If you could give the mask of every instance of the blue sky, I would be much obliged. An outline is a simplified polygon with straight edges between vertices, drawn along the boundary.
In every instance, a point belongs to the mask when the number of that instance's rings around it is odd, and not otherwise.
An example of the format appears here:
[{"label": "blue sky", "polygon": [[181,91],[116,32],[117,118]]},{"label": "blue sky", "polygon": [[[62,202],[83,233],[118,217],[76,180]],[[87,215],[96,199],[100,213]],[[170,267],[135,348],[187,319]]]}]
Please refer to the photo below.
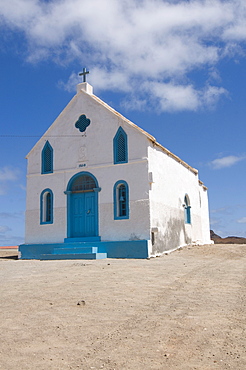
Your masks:
[{"label": "blue sky", "polygon": [[233,235],[246,237],[246,198],[245,194],[246,172],[246,127],[245,123],[246,111],[245,97],[246,75],[246,4],[244,0],[184,1],[180,0],[92,0],[88,1],[80,0],[0,0],[0,100],[0,245],[15,245],[24,242],[25,183],[26,167],[25,156],[66,105],[75,93],[76,85],[80,80],[78,73],[85,67],[90,70],[88,81],[94,88],[94,93],[132,121],[153,135],[163,145],[199,171],[199,177],[209,189],[211,228],[221,236]]}]

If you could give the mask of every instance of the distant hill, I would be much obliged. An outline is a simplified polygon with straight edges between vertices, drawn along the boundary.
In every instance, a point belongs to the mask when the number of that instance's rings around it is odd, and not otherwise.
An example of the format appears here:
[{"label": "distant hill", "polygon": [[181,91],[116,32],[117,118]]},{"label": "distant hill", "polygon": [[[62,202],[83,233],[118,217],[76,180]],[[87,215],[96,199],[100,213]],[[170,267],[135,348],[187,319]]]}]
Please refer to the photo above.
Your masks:
[{"label": "distant hill", "polygon": [[229,236],[225,238],[221,238],[219,235],[215,234],[213,230],[210,230],[210,236],[211,240],[213,240],[215,244],[246,244],[246,238],[233,236]]}]

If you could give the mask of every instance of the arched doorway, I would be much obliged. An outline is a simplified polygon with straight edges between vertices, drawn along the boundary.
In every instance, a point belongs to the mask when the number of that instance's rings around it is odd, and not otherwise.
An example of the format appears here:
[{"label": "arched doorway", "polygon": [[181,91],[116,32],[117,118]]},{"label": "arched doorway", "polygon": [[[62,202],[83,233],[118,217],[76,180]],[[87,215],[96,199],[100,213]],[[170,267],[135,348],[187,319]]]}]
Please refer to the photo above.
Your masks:
[{"label": "arched doorway", "polygon": [[68,238],[75,238],[83,240],[91,240],[98,239],[98,192],[101,190],[98,186],[97,179],[93,175],[88,172],[80,172],[71,178],[68,184],[66,193],[67,195],[67,234]]}]

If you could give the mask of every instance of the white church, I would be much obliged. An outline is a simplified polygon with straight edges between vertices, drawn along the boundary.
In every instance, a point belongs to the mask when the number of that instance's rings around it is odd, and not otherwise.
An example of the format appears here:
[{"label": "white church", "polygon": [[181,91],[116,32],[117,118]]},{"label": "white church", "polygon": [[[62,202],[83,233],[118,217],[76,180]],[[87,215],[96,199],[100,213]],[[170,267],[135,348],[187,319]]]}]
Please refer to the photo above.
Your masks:
[{"label": "white church", "polygon": [[25,243],[19,247],[20,259],[86,259],[111,258],[147,258],[160,255],[188,244],[211,244],[210,235],[207,189],[199,179],[197,171],[157,142],[154,137],[127,119],[93,94],[93,88],[86,81],[77,85],[77,93],[33,148],[28,155],[26,219],[26,230]]}]

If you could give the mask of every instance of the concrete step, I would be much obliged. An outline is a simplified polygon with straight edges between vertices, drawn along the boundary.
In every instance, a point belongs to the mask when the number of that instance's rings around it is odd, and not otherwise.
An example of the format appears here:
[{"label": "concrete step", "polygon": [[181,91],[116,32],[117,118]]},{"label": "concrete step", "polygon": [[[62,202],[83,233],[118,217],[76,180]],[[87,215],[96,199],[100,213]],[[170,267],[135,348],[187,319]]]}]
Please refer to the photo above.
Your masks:
[{"label": "concrete step", "polygon": [[97,247],[93,247],[87,246],[89,247],[77,247],[59,248],[54,248],[53,253],[56,254],[84,254],[82,253],[89,254],[96,253],[98,252],[98,248]]},{"label": "concrete step", "polygon": [[43,254],[40,256],[40,260],[58,260],[77,259],[83,259],[87,260],[102,259],[107,258],[107,253],[72,253],[70,254]]}]

